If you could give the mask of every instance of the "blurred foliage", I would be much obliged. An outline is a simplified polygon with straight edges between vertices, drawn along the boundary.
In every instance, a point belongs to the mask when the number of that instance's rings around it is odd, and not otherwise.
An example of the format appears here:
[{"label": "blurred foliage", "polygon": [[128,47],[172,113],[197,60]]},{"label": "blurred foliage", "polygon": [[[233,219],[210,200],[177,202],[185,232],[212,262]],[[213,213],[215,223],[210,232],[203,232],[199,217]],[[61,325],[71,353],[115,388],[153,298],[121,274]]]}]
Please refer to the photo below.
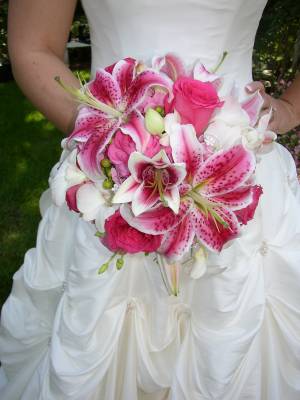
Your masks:
[{"label": "blurred foliage", "polygon": [[8,1],[0,0],[0,65],[4,64],[4,63],[8,62],[7,38],[7,28],[6,30],[7,22],[8,5]]},{"label": "blurred foliage", "polygon": [[[269,0],[260,23],[255,42],[253,57],[253,75],[254,79],[263,81],[269,94],[278,97],[291,83],[295,75],[299,71],[300,61],[300,0]],[[278,136],[278,142],[287,147],[294,157],[300,176],[300,126],[287,134]]]}]

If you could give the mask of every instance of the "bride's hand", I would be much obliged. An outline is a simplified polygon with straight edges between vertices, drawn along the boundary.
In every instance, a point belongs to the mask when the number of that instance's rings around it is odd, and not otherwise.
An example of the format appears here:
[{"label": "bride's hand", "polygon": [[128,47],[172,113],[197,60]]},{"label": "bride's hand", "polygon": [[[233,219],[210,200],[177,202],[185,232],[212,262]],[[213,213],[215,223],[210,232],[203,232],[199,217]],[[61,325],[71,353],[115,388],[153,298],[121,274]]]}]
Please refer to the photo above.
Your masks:
[{"label": "bride's hand", "polygon": [[273,113],[269,125],[269,129],[279,134],[283,134],[289,131],[295,127],[299,124],[299,118],[295,110],[293,105],[286,99],[282,97],[280,98],[275,98],[269,95],[265,92],[265,88],[262,82],[258,81],[255,81],[250,83],[246,86],[246,90],[249,94],[259,90],[264,100],[264,103],[261,111],[261,115],[265,114],[272,106]]}]

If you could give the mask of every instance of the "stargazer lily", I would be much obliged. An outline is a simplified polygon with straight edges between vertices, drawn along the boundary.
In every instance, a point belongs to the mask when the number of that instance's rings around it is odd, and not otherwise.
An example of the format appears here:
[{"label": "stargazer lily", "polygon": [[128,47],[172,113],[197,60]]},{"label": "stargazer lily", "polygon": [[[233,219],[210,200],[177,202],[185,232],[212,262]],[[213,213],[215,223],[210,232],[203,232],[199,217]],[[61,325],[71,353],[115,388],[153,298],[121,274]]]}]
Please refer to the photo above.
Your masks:
[{"label": "stargazer lily", "polygon": [[220,252],[224,244],[238,235],[240,230],[240,225],[234,211],[246,208],[252,201],[253,187],[248,182],[255,169],[255,158],[252,152],[247,151],[242,145],[237,145],[225,150],[218,151],[207,158],[203,156],[203,148],[198,141],[195,131],[191,125],[178,125],[176,135],[171,135],[171,141],[176,138],[177,147],[171,145],[173,152],[173,158],[175,162],[185,162],[187,171],[185,188],[181,193],[180,211],[177,216],[171,217],[171,209],[158,207],[150,211],[145,212],[137,216],[132,213],[129,207],[122,206],[121,213],[124,219],[132,226],[146,233],[157,234],[164,234],[164,239],[159,251],[171,260],[179,260],[188,251],[195,240],[199,242],[212,251]]},{"label": "stargazer lily", "polygon": [[122,124],[126,123],[132,111],[138,108],[143,101],[149,88],[155,86],[160,86],[171,92],[172,83],[171,79],[155,70],[149,68],[137,74],[136,67],[137,63],[135,59],[128,58],[117,62],[112,66],[105,69],[98,69],[96,73],[95,79],[83,86],[83,84],[80,90],[72,89],[68,89],[77,98],[80,103],[84,105],[79,111],[74,130],[69,137],[69,143],[75,141],[81,143],[78,161],[80,167],[91,175],[98,173],[99,165],[99,158],[105,147]]},{"label": "stargazer lily", "polygon": [[134,215],[137,216],[152,208],[160,202],[172,209],[175,214],[178,214],[180,202],[179,186],[183,181],[186,175],[185,163],[171,163],[165,151],[162,150],[151,158],[145,156],[138,152],[133,152],[130,157],[128,163],[128,167],[131,174],[120,186],[113,199],[112,203],[125,203],[132,202],[132,210]]}]

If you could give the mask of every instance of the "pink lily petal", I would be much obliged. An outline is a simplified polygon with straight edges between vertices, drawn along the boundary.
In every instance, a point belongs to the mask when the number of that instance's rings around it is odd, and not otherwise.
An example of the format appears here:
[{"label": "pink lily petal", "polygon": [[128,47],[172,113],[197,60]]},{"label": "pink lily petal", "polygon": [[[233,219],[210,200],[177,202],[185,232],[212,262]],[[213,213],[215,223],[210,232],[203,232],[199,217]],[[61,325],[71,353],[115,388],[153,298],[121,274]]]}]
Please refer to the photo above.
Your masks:
[{"label": "pink lily petal", "polygon": [[192,178],[195,174],[199,167],[203,159],[203,150],[202,146],[197,138],[196,133],[194,127],[190,124],[184,125],[176,124],[172,124],[172,132],[170,135],[170,145],[172,149],[172,153],[174,161],[178,163],[182,162],[186,164],[187,178],[188,180]]},{"label": "pink lily petal", "polygon": [[165,185],[169,188],[176,187],[183,182],[183,181],[186,176],[186,168],[185,163],[174,163],[165,168],[168,174],[168,183]]},{"label": "pink lily petal", "polygon": [[137,151],[144,153],[151,138],[151,134],[147,131],[145,127],[144,118],[138,110],[134,110],[130,115],[130,118],[128,122],[124,124],[122,124],[120,128],[123,133],[130,136],[133,140],[135,142]]},{"label": "pink lily petal", "polygon": [[66,202],[70,210],[72,210],[78,213],[80,212],[77,206],[77,192],[79,188],[83,185],[83,183],[72,186],[68,189],[66,193]]},{"label": "pink lily petal", "polygon": [[96,73],[95,79],[87,84],[90,91],[95,98],[106,104],[115,108],[118,108],[121,103],[122,96],[120,88],[115,78],[108,72],[103,69],[98,69]]},{"label": "pink lily petal", "polygon": [[120,88],[122,97],[125,94],[132,82],[134,78],[135,68],[136,64],[136,60],[132,59],[129,59],[125,60],[121,60],[117,62],[114,66],[112,73],[112,75],[117,82]]},{"label": "pink lily petal", "polygon": [[154,206],[160,199],[159,192],[155,188],[149,187],[145,187],[144,182],[139,185],[139,186],[135,192],[133,197],[132,204],[132,211],[135,216],[137,216],[141,214]]},{"label": "pink lily petal", "polygon": [[88,140],[84,145],[79,153],[78,158],[78,162],[81,169],[93,180],[99,176],[99,172],[101,175],[100,159],[103,151],[118,128],[120,124],[119,120],[111,119],[107,124],[106,131],[103,126],[101,130],[98,134],[97,130]]},{"label": "pink lily petal", "polygon": [[106,114],[94,109],[87,107],[81,107],[77,116],[74,129],[68,138],[68,145],[71,141],[75,140],[78,142],[86,142],[91,135],[96,129],[99,133],[107,127],[108,119]]},{"label": "pink lily petal", "polygon": [[187,76],[187,72],[183,61],[180,57],[173,53],[169,53],[165,55],[165,64],[161,69],[161,71],[165,73],[174,81],[176,81],[179,77],[183,76]]},{"label": "pink lily petal", "polygon": [[251,126],[255,126],[257,122],[260,112],[264,102],[264,100],[258,89],[254,94],[253,94],[245,101],[241,104],[242,108],[246,111],[250,119],[250,124]]},{"label": "pink lily petal", "polygon": [[190,210],[192,202],[188,200],[181,203],[180,205],[178,214],[176,214],[169,208],[162,205],[157,206],[157,207],[145,212],[140,215],[136,217],[133,213],[130,207],[126,205],[121,206],[120,210],[122,217],[126,220],[128,224],[140,231],[145,233],[154,234],[152,235],[162,234],[174,228],[181,222],[184,217]]},{"label": "pink lily petal", "polygon": [[[105,66],[105,71],[109,72],[111,75],[113,72],[113,70],[118,61],[114,63],[106,67]],[[128,58],[124,58],[124,61],[132,62],[136,62],[136,60],[130,57],[126,57]]]},{"label": "pink lily petal", "polygon": [[122,183],[118,190],[115,194],[112,200],[113,205],[114,204],[131,202],[134,196],[135,191],[139,188],[140,184],[131,176],[130,176]]},{"label": "pink lily petal", "polygon": [[214,221],[211,215],[206,216],[203,212],[196,208],[191,211],[191,216],[194,229],[197,237],[199,241],[209,249],[214,252],[220,252],[224,244],[238,235],[239,231],[239,224],[235,214],[231,211],[223,207],[218,207],[218,210],[216,210],[221,217],[228,225],[227,229],[221,223]]},{"label": "pink lily petal", "polygon": [[131,153],[131,154],[128,161],[128,168],[133,178],[138,182],[142,182],[143,180],[143,173],[145,169],[146,169],[148,165],[153,165],[153,159],[147,157],[140,153],[135,151],[135,152]]},{"label": "pink lily petal", "polygon": [[188,213],[183,219],[180,224],[176,226],[173,230],[169,231],[164,234],[162,243],[157,252],[164,254],[168,258],[172,260],[178,260],[189,250],[191,245],[192,245],[195,234],[193,227],[192,221],[190,216]]},{"label": "pink lily petal", "polygon": [[160,74],[154,70],[149,69],[142,72],[136,76],[129,88],[123,99],[126,109],[127,115],[134,109],[138,107],[143,101],[146,95],[149,88],[153,86],[161,86],[170,92],[172,87],[172,81],[166,76]]},{"label": "pink lily petal", "polygon": [[163,56],[154,56],[152,59],[152,68],[158,70],[162,70],[160,69],[164,66],[165,62],[165,57]]},{"label": "pink lily petal", "polygon": [[222,195],[232,191],[243,185],[243,183],[247,181],[253,173],[255,169],[255,157],[253,153],[248,151],[241,145],[236,145],[226,150],[222,150],[215,153],[202,164],[195,176],[194,183],[196,185],[203,183],[203,187],[201,188],[200,193],[206,196]]},{"label": "pink lily petal", "polygon": [[208,71],[205,67],[201,62],[197,62],[195,66],[193,71],[193,75],[194,79],[199,80],[203,82],[211,82],[217,91],[220,89],[223,83],[223,78],[221,78],[217,75]]},{"label": "pink lily petal", "polygon": [[261,186],[257,185],[256,185],[252,187],[251,186],[252,201],[248,206],[240,210],[235,211],[235,214],[240,222],[245,225],[246,225],[249,220],[253,219],[260,197],[263,193],[263,190]]},{"label": "pink lily petal", "polygon": [[208,199],[212,202],[213,202],[221,204],[232,210],[238,210],[246,207],[251,204],[252,200],[252,187],[248,186],[247,186],[219,196],[218,195]]}]

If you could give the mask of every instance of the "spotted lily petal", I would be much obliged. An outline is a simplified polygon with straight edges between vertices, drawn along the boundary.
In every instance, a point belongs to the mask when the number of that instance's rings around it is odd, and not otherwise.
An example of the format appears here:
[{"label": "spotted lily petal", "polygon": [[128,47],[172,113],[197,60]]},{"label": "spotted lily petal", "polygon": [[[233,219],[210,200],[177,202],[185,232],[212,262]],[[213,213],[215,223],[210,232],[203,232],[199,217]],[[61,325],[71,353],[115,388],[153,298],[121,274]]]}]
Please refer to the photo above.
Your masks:
[{"label": "spotted lily petal", "polygon": [[244,184],[243,183],[247,181],[253,173],[255,168],[255,157],[253,153],[247,150],[241,145],[237,145],[228,149],[217,152],[207,159],[201,166],[196,174],[194,181],[194,185],[202,185],[200,191],[203,195],[208,196],[222,195],[233,191]]},{"label": "spotted lily petal", "polygon": [[100,164],[100,157],[107,144],[108,144],[112,137],[119,127],[120,121],[116,119],[112,119],[108,121],[106,126],[102,126],[100,132],[96,131],[94,133],[83,146],[78,156],[78,162],[81,168],[92,180],[96,180],[99,178],[99,174],[102,175]]},{"label": "spotted lily petal", "polygon": [[163,234],[168,231],[174,228],[179,224],[184,217],[189,211],[191,207],[192,202],[188,200],[180,204],[180,205],[178,214],[175,214],[170,208],[160,205],[135,217],[131,209],[128,205],[122,205],[120,210],[122,217],[126,220],[128,224],[142,232],[151,234],[155,235],[159,234]]},{"label": "spotted lily petal", "polygon": [[115,79],[119,86],[121,93],[123,97],[124,95],[130,86],[134,78],[135,72],[135,67],[137,63],[137,61],[133,59],[125,59],[117,62],[114,66],[112,73],[113,78]]},{"label": "spotted lily petal", "polygon": [[164,234],[163,239],[161,246],[158,251],[163,254],[168,258],[172,260],[178,260],[189,250],[192,243],[195,235],[191,218],[189,213],[182,220],[180,224],[173,229],[169,231]]},{"label": "spotted lily petal", "polygon": [[217,212],[228,226],[226,227],[214,219],[211,214],[206,215],[200,210],[194,207],[191,212],[191,216],[194,230],[199,241],[209,249],[214,252],[220,252],[224,244],[238,235],[239,231],[239,224],[237,219],[234,213],[224,207],[218,207]]},{"label": "spotted lily petal", "polygon": [[101,133],[106,130],[106,127],[109,122],[109,120],[106,114],[98,110],[93,109],[89,107],[84,106],[79,109],[79,112],[76,120],[74,129],[68,138],[68,147],[74,140],[77,142],[86,142],[92,134],[96,131],[100,134]]},{"label": "spotted lily petal", "polygon": [[126,113],[129,114],[132,110],[137,108],[143,101],[146,95],[149,88],[153,86],[160,86],[170,92],[172,87],[172,81],[168,77],[158,73],[156,70],[147,69],[136,76],[132,83],[128,89],[123,99],[126,109]]},{"label": "spotted lily petal", "polygon": [[104,103],[114,108],[118,108],[121,103],[122,95],[120,87],[116,79],[108,72],[104,69],[101,68],[96,71],[96,75],[94,80],[93,80],[87,84],[88,88],[94,97]]},{"label": "spotted lily petal", "polygon": [[246,186],[241,188],[225,194],[217,196],[211,197],[208,199],[212,202],[219,204],[221,204],[232,210],[238,210],[246,207],[251,204],[252,200],[252,186]]}]

